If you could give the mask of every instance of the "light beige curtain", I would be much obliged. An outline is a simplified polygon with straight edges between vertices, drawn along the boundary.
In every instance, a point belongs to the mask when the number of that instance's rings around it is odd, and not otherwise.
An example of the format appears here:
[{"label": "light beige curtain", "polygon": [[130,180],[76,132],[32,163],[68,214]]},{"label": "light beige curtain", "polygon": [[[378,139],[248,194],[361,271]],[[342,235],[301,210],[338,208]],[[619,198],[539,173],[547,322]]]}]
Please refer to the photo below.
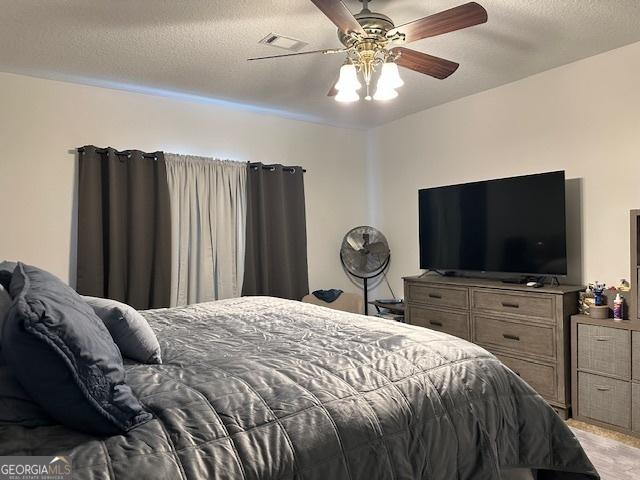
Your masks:
[{"label": "light beige curtain", "polygon": [[218,160],[209,158],[165,153],[171,208],[172,257],[171,280],[171,306],[178,306],[226,298],[241,296],[245,259],[246,195],[247,164],[239,162]]}]

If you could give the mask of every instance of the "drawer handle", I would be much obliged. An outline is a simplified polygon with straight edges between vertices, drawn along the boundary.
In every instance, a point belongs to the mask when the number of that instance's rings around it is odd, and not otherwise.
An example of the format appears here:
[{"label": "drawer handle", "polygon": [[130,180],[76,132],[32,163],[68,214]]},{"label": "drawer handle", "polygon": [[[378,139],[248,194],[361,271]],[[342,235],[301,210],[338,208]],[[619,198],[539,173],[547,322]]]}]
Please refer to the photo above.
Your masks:
[{"label": "drawer handle", "polygon": [[601,341],[603,342],[605,341],[609,341],[610,339],[610,337],[606,337],[602,336],[603,337],[595,337],[596,342],[597,341]]},{"label": "drawer handle", "polygon": [[429,293],[428,296],[429,298],[438,299],[442,299],[442,296],[439,294]]},{"label": "drawer handle", "polygon": [[444,325],[441,322],[437,321],[429,321],[430,324],[436,326],[442,327]]},{"label": "drawer handle", "polygon": [[516,335],[508,334],[504,333],[503,336],[506,339],[518,341],[520,341],[520,337]]},{"label": "drawer handle", "polygon": [[507,302],[502,302],[502,306],[506,308],[519,308],[519,304],[515,303]]},{"label": "drawer handle", "polygon": [[610,389],[609,387],[603,386],[596,386],[596,389],[599,391],[609,391]]}]

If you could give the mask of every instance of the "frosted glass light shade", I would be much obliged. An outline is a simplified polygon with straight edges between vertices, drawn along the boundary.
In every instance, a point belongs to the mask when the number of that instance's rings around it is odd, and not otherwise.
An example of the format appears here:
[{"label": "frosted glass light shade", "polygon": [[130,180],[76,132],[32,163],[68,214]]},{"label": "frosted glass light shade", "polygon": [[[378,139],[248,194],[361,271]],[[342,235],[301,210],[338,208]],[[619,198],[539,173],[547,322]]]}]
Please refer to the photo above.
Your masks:
[{"label": "frosted glass light shade", "polygon": [[382,87],[385,89],[396,89],[404,85],[404,81],[401,79],[398,68],[396,64],[392,62],[387,62],[383,64],[381,73],[380,77],[378,81],[378,88]]},{"label": "frosted glass light shade", "polygon": [[360,97],[355,89],[340,89],[335,97],[335,101],[343,103],[349,103],[357,101],[361,98]]},{"label": "frosted glass light shade", "polygon": [[385,101],[393,99],[397,97],[399,93],[395,89],[387,87],[383,85],[381,86],[379,82],[374,95],[373,99],[377,101]]},{"label": "frosted glass light shade", "polygon": [[351,90],[355,91],[361,88],[361,85],[358,79],[357,70],[354,64],[344,64],[340,69],[339,79],[335,86],[337,90]]}]

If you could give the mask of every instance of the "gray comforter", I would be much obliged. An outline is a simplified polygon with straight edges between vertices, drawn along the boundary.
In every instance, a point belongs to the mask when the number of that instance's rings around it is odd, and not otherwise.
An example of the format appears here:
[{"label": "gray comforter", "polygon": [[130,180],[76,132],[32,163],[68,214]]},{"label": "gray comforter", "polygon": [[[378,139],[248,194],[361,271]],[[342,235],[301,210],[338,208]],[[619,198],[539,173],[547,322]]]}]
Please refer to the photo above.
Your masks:
[{"label": "gray comforter", "polygon": [[366,479],[500,479],[503,467],[526,467],[538,469],[538,479],[593,479],[598,477],[573,434],[534,391],[484,349],[454,337],[421,328],[339,312],[307,304],[263,297],[219,301],[182,308],[143,312],[160,339],[164,365],[127,365],[127,382],[156,418],[126,435],[98,439],[58,426],[33,428],[0,427],[0,455],[70,454],[76,478],[147,479]]}]

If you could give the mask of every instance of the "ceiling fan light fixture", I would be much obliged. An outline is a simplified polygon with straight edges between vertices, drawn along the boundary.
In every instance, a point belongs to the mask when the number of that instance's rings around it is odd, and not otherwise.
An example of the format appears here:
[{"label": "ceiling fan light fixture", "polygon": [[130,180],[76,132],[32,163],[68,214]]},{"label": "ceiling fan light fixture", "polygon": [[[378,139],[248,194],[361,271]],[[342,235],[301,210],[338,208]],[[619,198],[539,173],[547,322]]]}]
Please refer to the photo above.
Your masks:
[{"label": "ceiling fan light fixture", "polygon": [[338,81],[335,87],[338,91],[346,90],[349,91],[354,91],[360,89],[362,86],[358,79],[358,76],[356,66],[350,63],[347,63],[340,68],[340,72]]},{"label": "ceiling fan light fixture", "polygon": [[381,85],[385,88],[394,89],[394,90],[404,85],[404,82],[400,76],[398,67],[396,63],[392,62],[385,62],[382,67],[381,75],[378,81],[378,89]]},{"label": "ceiling fan light fixture", "polygon": [[[361,0],[363,9],[354,16],[342,0],[310,0],[338,29],[338,39],[343,47],[337,48],[296,52],[264,57],[254,57],[247,60],[272,59],[314,54],[346,54],[345,63],[341,68],[338,80],[328,93],[328,97],[336,96],[338,102],[355,102],[361,98],[356,91],[365,86],[364,100],[390,100],[398,96],[397,89],[405,85],[397,68],[401,67],[442,80],[453,74],[460,67],[458,63],[397,45],[399,43],[406,44],[460,30],[487,22],[488,14],[484,7],[473,1],[397,26],[390,18],[383,14],[368,9],[369,0]],[[280,46],[291,46],[296,40],[271,34],[261,42],[272,45],[280,39]],[[378,66],[381,70],[373,99],[370,93],[372,80],[377,76]]]},{"label": "ceiling fan light fixture", "polygon": [[373,99],[377,101],[386,101],[394,99],[398,96],[398,92],[394,89],[390,87],[383,85],[382,86],[378,83],[375,94],[374,93]]},{"label": "ceiling fan light fixture", "polygon": [[355,89],[340,89],[335,97],[335,101],[342,103],[351,103],[360,100],[360,97]]}]

